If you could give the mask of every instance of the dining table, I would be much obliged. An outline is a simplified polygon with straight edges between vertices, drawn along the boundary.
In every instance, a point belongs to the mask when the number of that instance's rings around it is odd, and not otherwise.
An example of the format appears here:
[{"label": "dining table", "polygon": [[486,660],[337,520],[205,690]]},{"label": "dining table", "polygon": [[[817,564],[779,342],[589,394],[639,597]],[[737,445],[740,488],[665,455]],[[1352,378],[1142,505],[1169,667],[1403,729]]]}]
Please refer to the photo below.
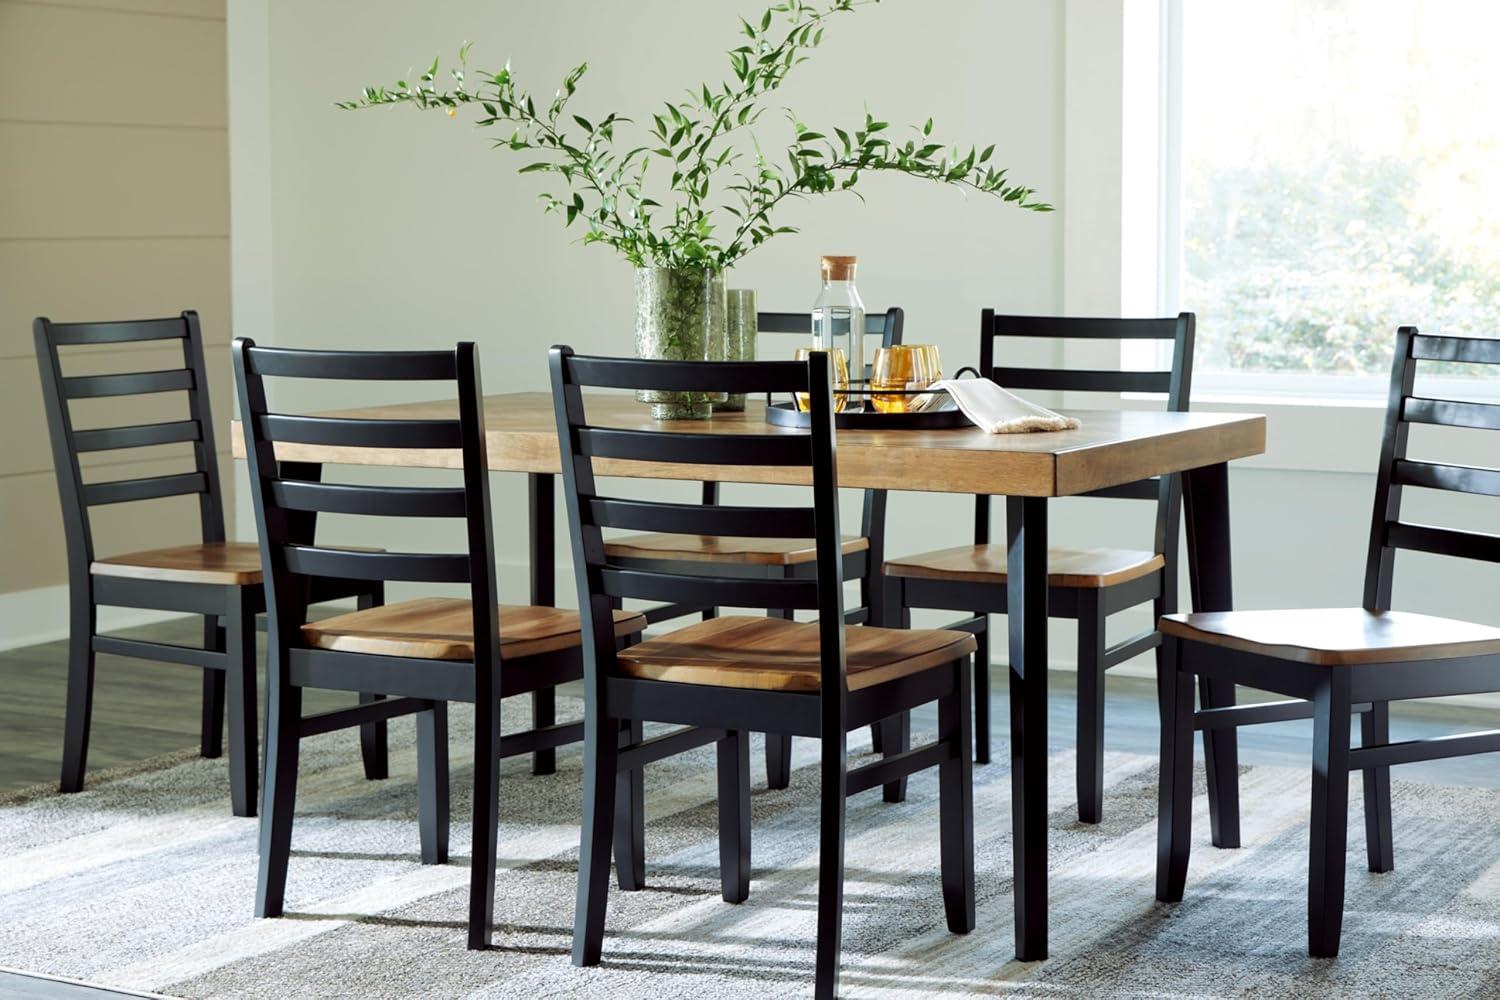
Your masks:
[{"label": "dining table", "polygon": [[[1191,600],[1194,611],[1232,610],[1228,463],[1265,452],[1266,422],[1262,414],[1064,409],[1081,423],[1074,431],[990,435],[974,427],[909,430],[850,428],[837,431],[836,460],[840,487],[894,491],[1002,496],[1006,498],[1009,733],[1012,802],[1015,957],[1023,962],[1047,958],[1047,830],[1048,520],[1050,499],[1100,492],[1150,477],[1182,473]],[[484,404],[489,469],[528,476],[530,601],[541,606],[555,604],[555,478],[560,472],[559,445],[551,395],[542,391],[488,395]],[[763,403],[751,399],[741,413],[717,413],[708,421],[659,422],[629,394],[585,396],[591,425],[726,435],[801,433],[795,428],[767,424]],[[400,448],[355,448],[280,442],[277,460],[301,464],[310,479],[326,464],[428,468],[460,468],[458,451]],[[1239,844],[1237,740],[1233,727],[1204,730],[1213,843],[1231,848]],[[594,466],[598,476],[806,485],[809,468],[667,465],[599,459]],[[436,401],[325,412],[319,416],[422,420],[457,416],[456,401]],[[1234,686],[1208,680],[1199,691],[1205,709],[1234,705]],[[555,723],[554,694],[540,692],[533,703],[538,727]],[[553,770],[552,750],[533,759],[537,774]],[[244,458],[243,436],[237,422],[231,433],[235,457]]]}]

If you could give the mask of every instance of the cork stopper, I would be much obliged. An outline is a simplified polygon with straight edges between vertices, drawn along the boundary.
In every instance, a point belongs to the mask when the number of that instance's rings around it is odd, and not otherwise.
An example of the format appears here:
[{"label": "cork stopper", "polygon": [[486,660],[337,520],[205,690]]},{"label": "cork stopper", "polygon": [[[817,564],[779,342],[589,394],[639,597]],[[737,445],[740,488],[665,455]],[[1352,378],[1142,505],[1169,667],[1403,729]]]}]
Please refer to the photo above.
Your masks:
[{"label": "cork stopper", "polygon": [[824,255],[821,259],[821,272],[824,281],[853,281],[857,260],[855,256],[843,255]]}]

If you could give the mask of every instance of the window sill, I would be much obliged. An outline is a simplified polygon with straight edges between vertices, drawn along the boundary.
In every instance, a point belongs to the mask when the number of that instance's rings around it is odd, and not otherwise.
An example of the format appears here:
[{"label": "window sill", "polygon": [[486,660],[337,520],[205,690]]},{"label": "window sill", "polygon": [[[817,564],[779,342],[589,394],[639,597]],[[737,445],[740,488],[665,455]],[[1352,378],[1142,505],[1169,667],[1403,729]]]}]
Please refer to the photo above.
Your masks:
[{"label": "window sill", "polygon": [[[1373,475],[1378,460],[1384,421],[1384,401],[1352,397],[1303,398],[1275,393],[1213,393],[1193,394],[1192,409],[1199,411],[1264,414],[1267,419],[1267,453],[1235,463],[1235,468]],[[1160,397],[1129,395],[1119,401],[1124,409],[1159,409],[1162,405]]]}]

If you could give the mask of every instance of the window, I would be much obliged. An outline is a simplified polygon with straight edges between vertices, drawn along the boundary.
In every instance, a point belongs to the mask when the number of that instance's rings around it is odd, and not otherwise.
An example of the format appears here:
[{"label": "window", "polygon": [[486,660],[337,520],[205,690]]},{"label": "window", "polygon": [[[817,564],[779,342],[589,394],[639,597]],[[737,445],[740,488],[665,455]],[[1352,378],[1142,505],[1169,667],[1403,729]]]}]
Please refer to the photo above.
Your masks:
[{"label": "window", "polygon": [[[1164,306],[1198,313],[1197,389],[1207,392],[1284,393],[1307,397],[1384,396],[1395,327],[1412,323],[1431,333],[1500,336],[1500,62],[1494,58],[1494,40],[1500,37],[1500,5],[1434,0],[1265,0],[1252,4],[1196,0],[1165,0],[1172,32],[1166,53],[1166,198],[1173,203],[1164,235]],[[1500,393],[1497,382],[1454,366],[1441,374],[1446,394],[1492,397]]]}]

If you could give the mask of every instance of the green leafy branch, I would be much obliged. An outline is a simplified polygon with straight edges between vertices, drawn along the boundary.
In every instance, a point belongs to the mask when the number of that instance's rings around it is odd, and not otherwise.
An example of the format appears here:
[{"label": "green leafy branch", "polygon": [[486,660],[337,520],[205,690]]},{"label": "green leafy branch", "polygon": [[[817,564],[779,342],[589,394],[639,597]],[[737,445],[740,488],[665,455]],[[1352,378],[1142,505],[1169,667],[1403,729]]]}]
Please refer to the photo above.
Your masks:
[{"label": "green leafy branch", "polygon": [[[722,271],[774,235],[797,230],[772,223],[772,213],[788,198],[854,190],[863,172],[888,171],[972,189],[1032,211],[1051,211],[1032,189],[1008,182],[1005,171],[990,164],[995,147],[959,149],[932,142],[931,119],[902,144],[888,138],[889,125],[867,114],[862,127],[825,133],[808,127],[788,111],[794,133],[784,165],[769,160],[755,140],[753,158],[737,141],[737,133],[754,129],[765,111],[764,101],[822,41],[828,19],[880,0],[786,0],[767,9],[757,22],[740,20],[745,41],[728,52],[733,79],[688,91],[681,100],[664,102],[645,125],[614,112],[594,121],[567,109],[588,64],[572,69],[552,99],[541,103],[516,83],[508,63],[500,72],[469,72],[467,43],[449,72],[453,85],[438,89],[439,60],[413,81],[399,80],[391,87],[367,87],[359,99],[336,105],[347,110],[401,103],[456,116],[459,106],[477,105],[483,113],[476,126],[510,131],[493,145],[536,155],[519,172],[554,174],[562,187],[540,195],[546,211],[561,215],[567,227],[582,219],[587,226],[582,242],[608,244],[634,265]],[[654,163],[669,167],[670,207],[650,195],[648,183]],[[638,145],[616,144],[616,127],[624,125],[646,133]],[[725,201],[715,204],[715,182],[726,176]],[[718,219],[734,218],[721,237]]]}]

